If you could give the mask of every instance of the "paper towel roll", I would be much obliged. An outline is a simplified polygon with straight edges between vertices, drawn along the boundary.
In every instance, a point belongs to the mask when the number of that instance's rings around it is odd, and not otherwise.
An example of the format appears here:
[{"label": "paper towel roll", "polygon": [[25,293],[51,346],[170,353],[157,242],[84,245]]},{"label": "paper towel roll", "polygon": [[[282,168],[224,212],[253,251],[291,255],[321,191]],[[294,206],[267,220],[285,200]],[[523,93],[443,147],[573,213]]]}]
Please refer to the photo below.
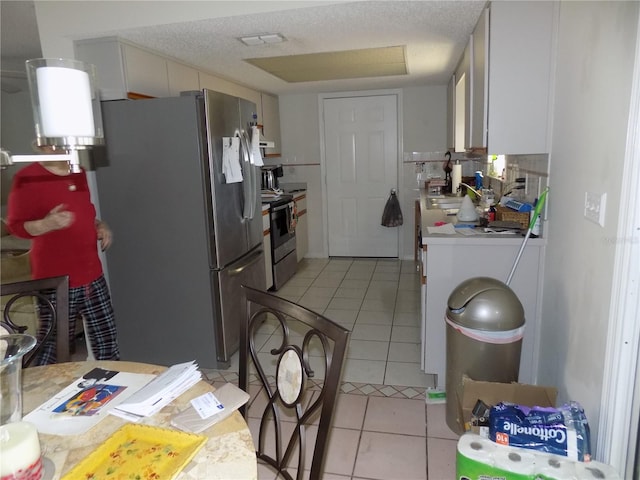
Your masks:
[{"label": "paper towel roll", "polygon": [[458,452],[468,458],[475,460],[484,462],[488,460],[491,460],[492,456],[496,449],[496,444],[490,440],[479,435],[469,432],[467,432],[459,438],[457,446]]},{"label": "paper towel roll", "polygon": [[539,453],[541,454],[535,454],[536,460],[536,479],[545,480],[574,480],[581,477],[576,477],[576,462],[560,456],[551,454]]},{"label": "paper towel roll", "polygon": [[533,478],[536,472],[535,455],[526,449],[497,445],[496,450],[493,455],[496,468],[509,473],[508,479],[526,479]]},{"label": "paper towel roll", "polygon": [[609,465],[594,461],[589,462],[575,462],[576,468],[576,478],[583,480],[599,479],[604,480],[621,480],[621,477],[615,469]]},{"label": "paper towel roll", "polygon": [[462,165],[458,164],[454,164],[456,165],[453,165],[452,174],[452,193],[456,193],[460,185],[462,178]]},{"label": "paper towel roll", "polygon": [[471,432],[467,432],[460,437],[457,444],[456,465],[456,478],[460,479],[463,478],[471,479],[486,478],[495,471],[493,455],[496,449],[496,444],[485,438]]}]

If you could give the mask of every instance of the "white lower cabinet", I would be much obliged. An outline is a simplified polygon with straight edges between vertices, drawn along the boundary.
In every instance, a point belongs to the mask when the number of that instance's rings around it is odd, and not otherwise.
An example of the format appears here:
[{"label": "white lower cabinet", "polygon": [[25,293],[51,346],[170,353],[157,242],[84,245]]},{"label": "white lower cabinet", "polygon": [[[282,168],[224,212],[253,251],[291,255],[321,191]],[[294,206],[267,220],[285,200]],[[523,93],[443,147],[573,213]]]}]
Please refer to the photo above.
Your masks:
[{"label": "white lower cabinet", "polygon": [[308,235],[308,222],[306,193],[298,197],[294,196],[294,200],[296,207],[297,214],[296,237],[296,247],[297,261],[300,262],[306,255],[308,251],[309,238]]},{"label": "white lower cabinet", "polygon": [[[446,336],[445,319],[448,297],[456,287],[465,280],[476,277],[491,277],[502,281],[506,281],[521,244],[521,240],[516,239],[503,241],[489,239],[467,240],[426,238],[422,241],[428,245],[424,247],[426,278],[426,284],[423,284],[422,298],[423,356],[422,362],[425,373],[437,374],[438,388],[445,388],[446,368]],[[543,240],[529,240],[509,286],[517,296],[524,307],[525,315],[525,330],[522,346],[520,368],[518,381],[524,383],[535,383],[537,375],[537,355],[539,340],[540,318],[540,283],[542,279],[542,259],[544,252]]]},{"label": "white lower cabinet", "polygon": [[265,263],[266,281],[266,289],[272,288],[273,284],[272,259],[271,247],[270,228],[270,219],[268,206],[262,210],[263,238],[264,259]]}]

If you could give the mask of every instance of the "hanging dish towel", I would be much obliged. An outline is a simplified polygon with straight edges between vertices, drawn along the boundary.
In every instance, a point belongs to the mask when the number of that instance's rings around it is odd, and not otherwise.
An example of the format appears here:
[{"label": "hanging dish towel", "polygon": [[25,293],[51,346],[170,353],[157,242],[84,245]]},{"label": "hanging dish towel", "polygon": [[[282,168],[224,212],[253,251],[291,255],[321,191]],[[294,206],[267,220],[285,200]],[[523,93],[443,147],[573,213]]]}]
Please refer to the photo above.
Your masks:
[{"label": "hanging dish towel", "polygon": [[260,132],[258,126],[252,126],[251,151],[250,156],[252,164],[256,166],[262,166],[264,165],[259,145],[260,137]]},{"label": "hanging dish towel", "polygon": [[395,227],[399,226],[403,224],[403,217],[399,202],[396,193],[395,189],[392,189],[389,198],[386,203],[382,216],[381,225],[388,227]]},{"label": "hanging dish towel", "polygon": [[240,137],[222,137],[223,146],[222,173],[224,174],[226,183],[237,183],[243,181],[242,171],[240,165],[240,158],[239,154],[240,142]]}]

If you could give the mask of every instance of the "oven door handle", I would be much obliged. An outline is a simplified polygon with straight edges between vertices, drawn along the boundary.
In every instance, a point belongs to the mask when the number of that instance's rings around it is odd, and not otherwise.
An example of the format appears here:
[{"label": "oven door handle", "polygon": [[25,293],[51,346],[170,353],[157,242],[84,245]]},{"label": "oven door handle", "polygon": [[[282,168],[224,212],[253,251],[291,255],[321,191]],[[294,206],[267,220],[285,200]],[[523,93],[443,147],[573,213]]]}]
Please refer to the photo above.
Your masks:
[{"label": "oven door handle", "polygon": [[286,203],[287,204],[283,204],[276,207],[274,207],[270,210],[273,212],[277,212],[283,209],[291,207],[290,206],[290,204]]},{"label": "oven door handle", "polygon": [[294,218],[293,214],[293,210],[289,203],[287,210],[287,223],[286,221],[287,227],[287,233],[290,234],[294,233],[295,229],[293,225]]}]

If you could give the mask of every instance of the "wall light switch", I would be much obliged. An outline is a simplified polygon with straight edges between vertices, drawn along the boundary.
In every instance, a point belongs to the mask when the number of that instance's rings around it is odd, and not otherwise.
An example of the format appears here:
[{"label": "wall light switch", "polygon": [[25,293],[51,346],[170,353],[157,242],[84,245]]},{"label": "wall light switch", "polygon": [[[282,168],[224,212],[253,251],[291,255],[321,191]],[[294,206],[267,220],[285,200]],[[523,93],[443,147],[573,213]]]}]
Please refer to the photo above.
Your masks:
[{"label": "wall light switch", "polygon": [[584,217],[604,227],[605,223],[606,197],[606,193],[601,194],[589,192],[585,192]]}]

